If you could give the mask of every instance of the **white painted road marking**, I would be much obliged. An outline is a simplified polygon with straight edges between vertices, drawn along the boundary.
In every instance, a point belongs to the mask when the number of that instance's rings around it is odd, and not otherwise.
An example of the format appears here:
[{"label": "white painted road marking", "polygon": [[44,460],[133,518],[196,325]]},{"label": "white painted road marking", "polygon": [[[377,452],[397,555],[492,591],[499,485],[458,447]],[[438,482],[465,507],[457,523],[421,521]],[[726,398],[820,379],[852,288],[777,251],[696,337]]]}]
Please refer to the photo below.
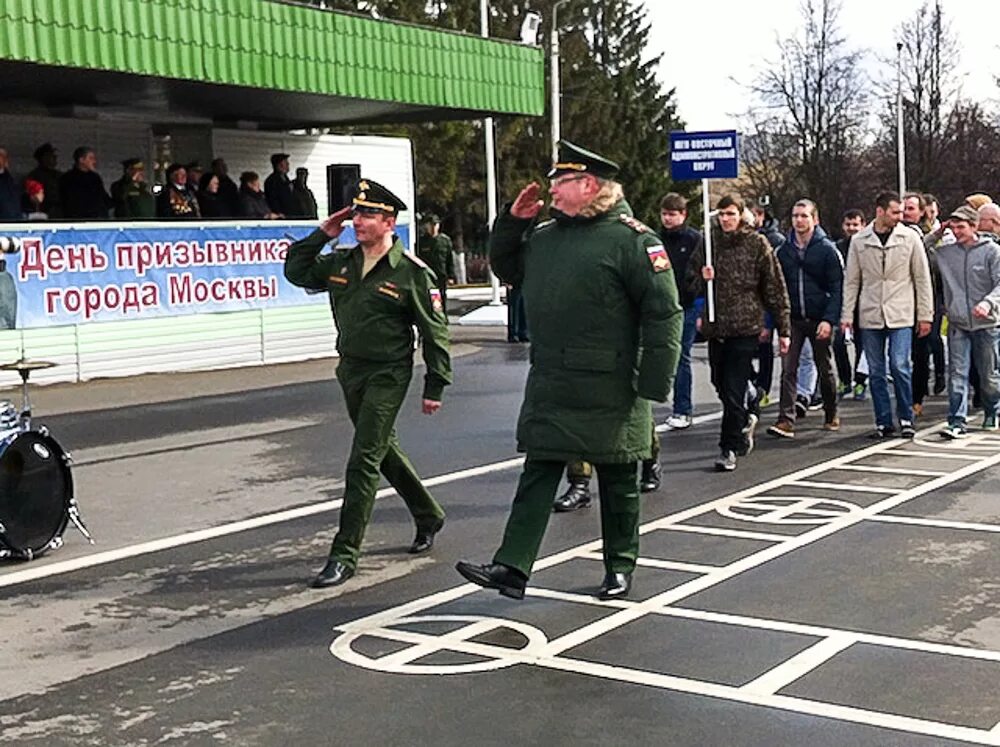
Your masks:
[{"label": "white painted road marking", "polygon": [[[643,601],[601,602],[577,593],[529,587],[528,595],[560,601],[608,606],[617,611],[552,640],[530,653],[519,651],[508,654],[516,662],[808,714],[980,744],[1000,745],[998,732],[776,694],[782,688],[820,667],[857,642],[1000,663],[1000,652],[929,643],[828,628],[684,609],[676,606],[683,599],[862,522],[886,518],[883,513],[941,487],[1000,464],[1000,442],[988,453],[980,453],[960,468],[949,472],[923,471],[918,476],[931,478],[916,486],[894,490],[882,500],[866,508],[845,502],[843,507],[816,509],[820,496],[807,506],[798,506],[799,498],[763,497],[781,486],[809,487],[807,478],[819,476],[822,489],[838,484],[829,478],[838,470],[858,467],[898,474],[899,470],[856,464],[861,459],[895,457],[913,447],[906,441],[885,442],[647,523],[640,530],[643,535],[663,530],[769,539],[773,545],[721,567],[706,567],[703,575]],[[684,617],[780,632],[792,632],[818,636],[821,641],[771,668],[742,688],[576,659],[570,653],[574,648],[650,614]],[[827,523],[797,535],[768,535],[682,524],[693,518],[753,505],[756,496],[758,509],[786,508],[773,517],[779,523],[789,520],[788,509],[805,508]],[[487,593],[475,585],[467,584],[337,627],[341,633],[330,647],[335,656],[342,648],[337,641],[356,640],[370,634],[376,637],[401,617],[412,616],[470,594]],[[573,559],[599,557],[599,539],[536,562],[535,572]],[[485,656],[504,656],[503,647],[471,648],[459,640],[453,650]],[[737,515],[740,520],[759,521],[760,515]],[[365,665],[378,669],[377,659]]]}]

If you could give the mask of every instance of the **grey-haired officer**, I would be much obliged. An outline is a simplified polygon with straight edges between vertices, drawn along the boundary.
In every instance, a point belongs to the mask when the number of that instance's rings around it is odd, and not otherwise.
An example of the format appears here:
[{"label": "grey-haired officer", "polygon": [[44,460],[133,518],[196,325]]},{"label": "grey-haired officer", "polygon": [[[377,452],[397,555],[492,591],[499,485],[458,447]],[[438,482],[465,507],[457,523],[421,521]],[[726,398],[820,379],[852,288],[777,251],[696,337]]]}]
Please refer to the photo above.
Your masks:
[{"label": "grey-haired officer", "polygon": [[554,220],[535,225],[543,204],[538,183],[525,186],[511,207],[497,219],[490,241],[491,266],[503,282],[522,286],[532,336],[531,363],[517,430],[518,449],[527,455],[501,545],[488,565],[459,562],[457,569],[467,580],[513,598],[522,598],[545,531],[555,495],[566,463],[583,460],[593,464],[599,478],[605,576],[596,595],[605,600],[628,595],[639,550],[639,501],[638,461],[651,458],[652,414],[650,400],[665,401],[679,360],[683,316],[669,259],[657,234],[634,218],[616,176],[619,167],[607,159],[565,141],[560,144],[560,158],[549,173]]},{"label": "grey-haired officer", "polygon": [[[338,529],[326,565],[311,584],[317,588],[339,585],[354,575],[381,474],[385,476],[409,508],[417,527],[410,553],[428,552],[444,523],[444,511],[422,483],[396,437],[395,422],[413,375],[414,326],[419,330],[425,367],[422,412],[431,415],[440,410],[443,388],[452,381],[447,328],[440,296],[432,271],[422,261],[406,251],[395,232],[396,218],[407,206],[384,186],[365,178],[358,183],[353,205],[331,215],[309,236],[288,248],[284,274],[290,282],[303,288],[328,291],[338,334],[337,345],[340,359],[336,374],[355,430],[346,472],[346,484]],[[320,255],[324,245],[336,241],[350,216],[358,244]]]}]

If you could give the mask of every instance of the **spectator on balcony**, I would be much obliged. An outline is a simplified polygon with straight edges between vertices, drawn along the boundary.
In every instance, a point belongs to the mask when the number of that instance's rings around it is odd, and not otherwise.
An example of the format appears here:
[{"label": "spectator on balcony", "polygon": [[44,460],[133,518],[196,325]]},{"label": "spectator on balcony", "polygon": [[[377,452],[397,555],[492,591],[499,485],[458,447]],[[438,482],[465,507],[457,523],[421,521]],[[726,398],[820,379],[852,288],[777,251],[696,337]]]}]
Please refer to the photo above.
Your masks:
[{"label": "spectator on balcony", "polygon": [[273,219],[281,217],[270,209],[265,195],[262,190],[259,176],[256,172],[248,171],[242,173],[240,177],[240,216],[249,219]]},{"label": "spectator on balcony", "polygon": [[318,212],[316,200],[312,190],[307,186],[308,174],[308,169],[300,166],[296,171],[296,177],[292,184],[293,211],[288,213],[289,217],[316,219]]},{"label": "spectator on balcony", "polygon": [[157,215],[162,218],[175,219],[191,219],[201,217],[198,203],[187,185],[187,170],[182,164],[174,163],[168,167],[166,174],[167,183],[157,198]]},{"label": "spectator on balcony", "polygon": [[37,147],[33,154],[37,164],[36,168],[27,175],[26,179],[32,180],[42,185],[45,199],[41,206],[43,212],[51,219],[57,219],[63,216],[59,185],[61,174],[57,167],[58,160],[57,151],[50,142]]},{"label": "spectator on balcony", "polygon": [[104,186],[103,180],[97,172],[97,159],[95,151],[90,146],[80,146],[73,153],[74,166],[60,177],[59,187],[64,219],[107,219],[109,210],[113,207],[113,201]]},{"label": "spectator on balcony", "polygon": [[270,211],[280,217],[289,216],[294,214],[293,190],[292,183],[288,176],[290,168],[289,155],[285,153],[274,153],[270,158],[273,170],[272,174],[267,177],[264,184],[264,192]]},{"label": "spectator on balcony", "polygon": [[215,158],[211,164],[212,173],[218,177],[219,182],[218,195],[223,207],[223,216],[228,217],[236,217],[240,215],[240,195],[239,188],[236,183],[228,174],[228,166],[223,158]]},{"label": "spectator on balcony", "polygon": [[22,202],[22,206],[25,219],[31,221],[36,221],[47,220],[49,217],[44,211],[42,207],[45,200],[45,190],[43,185],[38,181],[31,179],[26,179],[24,185],[24,193]]},{"label": "spectator on balcony", "polygon": [[17,182],[10,172],[8,164],[8,154],[5,148],[0,148],[0,221],[19,221],[23,219],[20,197],[20,190]]},{"label": "spectator on balcony", "polygon": [[130,158],[122,161],[123,173],[122,177],[111,185],[111,194],[115,204],[115,217],[123,219],[148,219],[156,216],[156,210],[155,199],[145,179],[145,170],[143,162],[137,158]]},{"label": "spectator on balcony", "polygon": [[206,219],[219,219],[229,217],[226,213],[224,204],[219,193],[220,184],[219,177],[213,173],[209,172],[202,175],[197,193],[197,198],[202,217]]}]

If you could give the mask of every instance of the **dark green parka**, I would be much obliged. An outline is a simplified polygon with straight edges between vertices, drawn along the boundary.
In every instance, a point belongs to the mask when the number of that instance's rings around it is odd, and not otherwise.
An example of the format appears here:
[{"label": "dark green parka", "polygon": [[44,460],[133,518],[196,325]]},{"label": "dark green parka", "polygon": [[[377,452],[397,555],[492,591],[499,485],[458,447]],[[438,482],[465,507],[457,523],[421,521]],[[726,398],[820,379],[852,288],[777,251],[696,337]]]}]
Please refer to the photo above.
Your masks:
[{"label": "dark green parka", "polygon": [[490,241],[491,268],[505,282],[522,288],[531,339],[531,365],[517,429],[518,448],[531,458],[599,463],[620,463],[649,458],[651,449],[651,400],[666,401],[679,359],[683,316],[669,260],[657,234],[633,218],[628,204],[622,199],[607,212],[589,218],[558,215],[554,220],[532,227],[531,221],[514,218],[508,211],[497,219]]}]

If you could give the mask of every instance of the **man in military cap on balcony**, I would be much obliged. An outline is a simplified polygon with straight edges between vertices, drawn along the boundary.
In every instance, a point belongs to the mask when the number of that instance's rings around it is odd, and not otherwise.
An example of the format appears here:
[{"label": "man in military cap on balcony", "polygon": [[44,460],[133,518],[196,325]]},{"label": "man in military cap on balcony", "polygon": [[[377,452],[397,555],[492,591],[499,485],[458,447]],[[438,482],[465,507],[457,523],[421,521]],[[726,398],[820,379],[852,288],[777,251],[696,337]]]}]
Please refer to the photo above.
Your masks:
[{"label": "man in military cap on balcony", "polygon": [[639,502],[638,461],[651,458],[652,401],[666,400],[679,358],[683,316],[669,259],[657,234],[634,218],[616,177],[619,167],[607,159],[564,141],[560,145],[559,159],[549,173],[553,220],[535,224],[543,205],[540,185],[533,182],[523,189],[513,204],[497,219],[490,241],[491,266],[502,281],[521,286],[532,327],[531,365],[517,429],[518,449],[527,455],[502,542],[490,565],[460,562],[456,568],[465,579],[513,598],[521,599],[541,543],[565,464],[581,459],[591,463],[598,474],[605,574],[596,596],[606,600],[628,595],[639,548]]},{"label": "man in military cap on balcony", "polygon": [[[425,488],[398,441],[394,424],[410,383],[413,368],[414,326],[419,330],[426,369],[421,410],[430,416],[440,410],[443,388],[451,382],[448,334],[439,292],[432,273],[423,261],[406,252],[395,231],[397,216],[407,206],[383,186],[365,178],[358,183],[353,204],[329,216],[316,231],[289,247],[285,263],[285,277],[296,286],[329,293],[338,335],[337,348],[341,359],[336,372],[355,431],[346,471],[346,483],[339,528],[325,566],[311,584],[316,588],[340,585],[354,575],[366,527],[370,519],[381,471],[406,504],[416,523],[416,537],[408,552],[416,554],[429,551],[444,522],[444,511]],[[335,247],[345,222],[351,216],[358,245],[346,248]],[[319,254],[332,239],[335,249],[332,253]]]}]

